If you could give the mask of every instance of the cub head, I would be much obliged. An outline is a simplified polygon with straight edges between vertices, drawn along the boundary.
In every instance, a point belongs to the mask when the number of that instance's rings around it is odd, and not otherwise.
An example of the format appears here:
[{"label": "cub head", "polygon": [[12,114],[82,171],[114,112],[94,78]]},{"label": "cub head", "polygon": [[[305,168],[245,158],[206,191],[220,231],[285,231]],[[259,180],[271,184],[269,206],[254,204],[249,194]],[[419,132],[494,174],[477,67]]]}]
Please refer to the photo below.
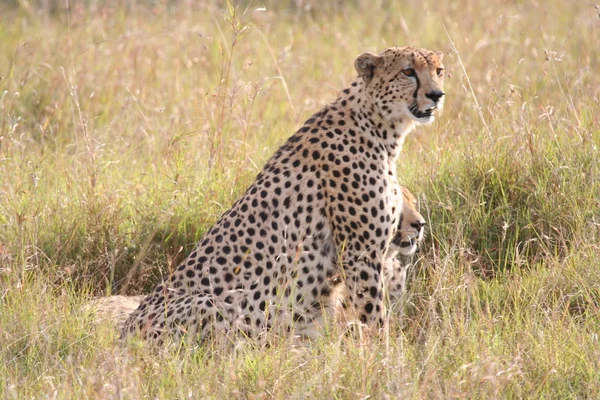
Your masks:
[{"label": "cub head", "polygon": [[405,187],[401,186],[403,201],[402,209],[398,228],[390,244],[389,254],[395,255],[397,253],[404,256],[411,256],[417,251],[418,247],[424,236],[424,227],[426,222],[422,215],[416,210],[416,199],[412,193]]},{"label": "cub head", "polygon": [[434,120],[436,111],[442,108],[445,94],[443,89],[444,79],[443,53],[415,47],[396,47],[386,49],[379,55],[372,53],[362,53],[355,60],[355,68],[364,82],[366,93],[382,116],[393,122],[398,122],[405,118],[409,118],[418,123],[427,124]]}]

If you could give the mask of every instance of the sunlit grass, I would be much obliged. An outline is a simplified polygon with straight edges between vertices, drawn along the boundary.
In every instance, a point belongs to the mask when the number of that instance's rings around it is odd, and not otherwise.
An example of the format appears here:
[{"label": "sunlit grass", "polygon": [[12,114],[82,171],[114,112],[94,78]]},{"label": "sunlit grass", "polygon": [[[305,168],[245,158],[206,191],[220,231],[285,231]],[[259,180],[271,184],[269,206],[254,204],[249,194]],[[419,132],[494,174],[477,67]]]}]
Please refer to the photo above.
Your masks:
[{"label": "sunlit grass", "polygon": [[[449,1],[357,2],[270,2],[234,8],[208,2],[155,2],[149,7],[132,2],[121,8],[95,1],[88,5],[37,7],[36,2],[4,2],[0,8],[0,391],[6,398],[135,398],[148,397],[171,398],[358,398],[362,397],[459,398],[596,398],[600,396],[600,177],[599,60],[597,37],[600,19],[592,5],[567,3]],[[353,61],[358,53],[407,43],[446,52],[446,109],[435,125],[419,128],[407,141],[398,166],[402,180],[418,197],[429,228],[403,320],[390,326],[389,338],[354,340],[333,331],[310,346],[283,339],[264,345],[186,347],[150,353],[136,342],[120,347],[110,326],[97,326],[82,306],[90,297],[114,293],[136,294],[150,289],[163,275],[176,266],[209,227],[246,189],[267,159],[300,124],[354,78]]]}]

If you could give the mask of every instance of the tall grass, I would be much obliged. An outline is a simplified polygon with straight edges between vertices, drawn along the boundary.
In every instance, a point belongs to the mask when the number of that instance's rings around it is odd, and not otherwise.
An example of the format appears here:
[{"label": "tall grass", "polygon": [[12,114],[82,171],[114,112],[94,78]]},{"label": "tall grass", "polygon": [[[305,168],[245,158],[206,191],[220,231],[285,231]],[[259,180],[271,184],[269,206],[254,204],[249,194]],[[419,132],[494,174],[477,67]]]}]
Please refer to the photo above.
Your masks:
[{"label": "tall grass", "polygon": [[[139,398],[143,397],[342,398],[374,397],[453,398],[595,398],[600,396],[600,153],[600,56],[597,51],[600,19],[593,6],[553,0],[549,2],[410,1],[389,3],[357,0],[350,2],[221,2],[89,2],[70,4],[28,1],[0,4],[0,393],[7,398]],[[354,340],[332,332],[310,346],[280,339],[267,347],[246,342],[233,349],[189,346],[151,354],[140,344],[118,346],[113,328],[94,325],[81,304],[94,295],[146,292],[183,258],[207,229],[246,189],[269,156],[301,123],[354,78],[353,59],[359,52],[409,44],[445,51],[447,105],[438,123],[418,130],[407,141],[398,166],[402,182],[419,195],[421,210],[428,222],[428,234],[402,320],[391,325],[389,338]]]}]

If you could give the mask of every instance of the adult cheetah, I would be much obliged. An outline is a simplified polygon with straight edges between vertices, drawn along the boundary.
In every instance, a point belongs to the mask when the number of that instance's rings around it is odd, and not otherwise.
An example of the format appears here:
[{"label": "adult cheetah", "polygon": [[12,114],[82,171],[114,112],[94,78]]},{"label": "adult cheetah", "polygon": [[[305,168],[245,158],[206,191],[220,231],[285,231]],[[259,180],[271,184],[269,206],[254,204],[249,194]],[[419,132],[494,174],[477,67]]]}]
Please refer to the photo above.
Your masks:
[{"label": "adult cheetah", "polygon": [[153,342],[161,342],[168,336],[176,339],[185,334],[201,338],[227,331],[242,332],[251,336],[268,329],[311,336],[317,327],[323,324],[325,315],[334,310],[337,287],[343,284],[348,294],[347,301],[359,321],[371,327],[382,325],[384,313],[382,271],[385,256],[398,222],[402,197],[396,177],[396,162],[406,136],[416,125],[433,122],[436,109],[442,107],[444,71],[441,53],[414,47],[388,48],[380,54],[361,53],[354,62],[359,77],[336,100],[315,114],[274,154],[242,197],[216,222],[185,261],[147,296],[127,320],[122,332],[124,336],[135,333]]},{"label": "adult cheetah", "polygon": [[[384,270],[384,285],[387,292],[392,306],[399,302],[406,292],[408,270],[412,265],[412,258],[418,249],[423,238],[424,234],[425,218],[416,210],[416,199],[406,187],[401,186],[403,198],[401,216],[395,233],[391,241],[386,257]],[[84,307],[85,311],[94,313],[96,325],[107,324],[111,326],[115,326],[120,330],[131,313],[139,306],[145,295],[127,296],[119,295],[91,299]],[[340,293],[340,306],[343,301],[343,293]]]},{"label": "adult cheetah", "polygon": [[[391,307],[390,311],[403,300],[407,290],[408,271],[413,265],[412,258],[418,249],[423,238],[424,234],[425,218],[416,210],[416,199],[406,187],[401,186],[403,198],[401,216],[395,233],[391,241],[386,257],[384,269],[384,288],[387,292]],[[84,307],[85,311],[94,313],[96,325],[104,325],[115,326],[121,330],[129,315],[139,306],[145,295],[127,296],[119,295],[91,299]],[[344,299],[344,293],[340,291],[339,302],[341,307]],[[342,309],[338,310],[343,313]]]}]

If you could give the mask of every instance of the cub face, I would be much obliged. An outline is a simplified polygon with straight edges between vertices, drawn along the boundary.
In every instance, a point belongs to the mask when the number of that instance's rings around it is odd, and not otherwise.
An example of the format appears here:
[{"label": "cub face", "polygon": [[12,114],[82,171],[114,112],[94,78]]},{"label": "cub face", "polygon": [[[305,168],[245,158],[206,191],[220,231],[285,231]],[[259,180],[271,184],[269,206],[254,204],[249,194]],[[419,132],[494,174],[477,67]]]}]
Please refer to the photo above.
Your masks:
[{"label": "cub face", "polygon": [[416,209],[417,204],[415,196],[405,187],[401,186],[403,201],[402,209],[398,228],[391,242],[387,257],[394,257],[398,254],[405,256],[412,256],[418,249],[418,247],[424,236],[424,227],[426,222],[422,215]]}]

